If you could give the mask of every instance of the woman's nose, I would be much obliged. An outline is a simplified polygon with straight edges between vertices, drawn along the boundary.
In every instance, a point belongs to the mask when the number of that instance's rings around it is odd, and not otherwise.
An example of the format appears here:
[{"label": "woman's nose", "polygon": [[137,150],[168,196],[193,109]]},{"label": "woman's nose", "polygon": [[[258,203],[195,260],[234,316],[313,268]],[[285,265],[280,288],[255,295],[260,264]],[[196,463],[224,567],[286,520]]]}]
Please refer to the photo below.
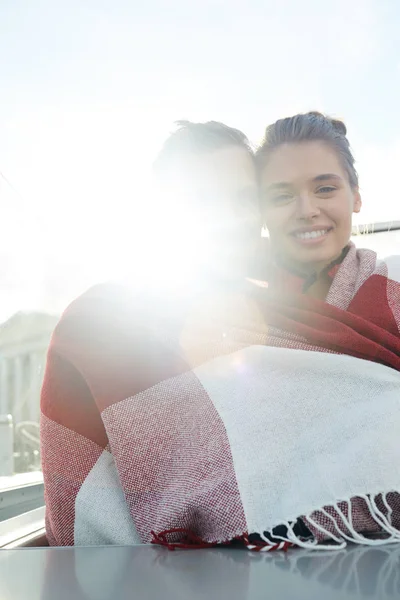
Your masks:
[{"label": "woman's nose", "polygon": [[307,193],[303,193],[297,197],[296,204],[296,208],[297,218],[307,220],[314,218],[320,214],[320,211],[316,201],[312,194]]}]

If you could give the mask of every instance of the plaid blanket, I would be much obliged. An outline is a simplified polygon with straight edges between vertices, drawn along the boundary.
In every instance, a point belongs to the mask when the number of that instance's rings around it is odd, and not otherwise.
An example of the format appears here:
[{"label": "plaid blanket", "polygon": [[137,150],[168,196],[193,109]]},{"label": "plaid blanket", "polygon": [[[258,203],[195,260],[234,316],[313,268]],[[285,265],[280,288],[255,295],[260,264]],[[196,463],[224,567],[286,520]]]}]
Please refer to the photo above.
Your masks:
[{"label": "plaid blanket", "polygon": [[285,549],[292,545],[323,548],[342,547],[349,541],[370,545],[400,541],[400,277],[400,258],[378,261],[374,252],[351,247],[335,275],[326,302],[248,282],[193,282],[174,294],[155,289],[155,294],[114,285],[95,287],[69,306],[56,328],[49,351],[41,402],[42,461],[45,484],[47,534],[51,545],[70,545],[159,543],[172,547],[195,547],[236,542],[256,551]]}]

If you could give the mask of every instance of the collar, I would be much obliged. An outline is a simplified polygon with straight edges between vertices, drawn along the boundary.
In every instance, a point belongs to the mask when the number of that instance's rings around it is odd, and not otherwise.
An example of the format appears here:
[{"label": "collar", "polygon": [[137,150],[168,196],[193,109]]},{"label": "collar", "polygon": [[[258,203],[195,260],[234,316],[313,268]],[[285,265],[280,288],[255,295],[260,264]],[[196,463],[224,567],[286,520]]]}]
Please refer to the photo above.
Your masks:
[{"label": "collar", "polygon": [[311,286],[319,279],[323,278],[327,278],[333,281],[344,259],[347,255],[351,245],[347,245],[343,250],[339,257],[333,261],[319,273],[315,272],[307,274],[288,266],[281,257],[277,257],[270,265],[268,280],[268,286],[279,290],[289,292],[306,293]]}]

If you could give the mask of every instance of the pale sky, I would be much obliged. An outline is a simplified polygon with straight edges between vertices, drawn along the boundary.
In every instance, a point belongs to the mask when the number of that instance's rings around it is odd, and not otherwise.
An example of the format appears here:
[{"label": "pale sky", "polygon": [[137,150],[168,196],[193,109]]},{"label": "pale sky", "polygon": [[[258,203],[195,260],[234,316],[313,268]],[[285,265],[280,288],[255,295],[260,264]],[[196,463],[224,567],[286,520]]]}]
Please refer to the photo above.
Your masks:
[{"label": "pale sky", "polygon": [[138,258],[135,248],[135,207],[144,207],[146,171],[175,119],[221,120],[244,131],[257,143],[269,121],[314,108],[345,119],[357,163],[364,200],[361,222],[400,219],[398,191],[393,179],[400,167],[400,4],[394,0],[301,0],[195,0],[151,0],[141,3],[130,0],[1,0],[0,5],[0,169],[21,197],[0,178],[3,224],[0,240],[0,284],[3,302],[0,317],[19,308],[59,308],[93,282],[106,278]]}]

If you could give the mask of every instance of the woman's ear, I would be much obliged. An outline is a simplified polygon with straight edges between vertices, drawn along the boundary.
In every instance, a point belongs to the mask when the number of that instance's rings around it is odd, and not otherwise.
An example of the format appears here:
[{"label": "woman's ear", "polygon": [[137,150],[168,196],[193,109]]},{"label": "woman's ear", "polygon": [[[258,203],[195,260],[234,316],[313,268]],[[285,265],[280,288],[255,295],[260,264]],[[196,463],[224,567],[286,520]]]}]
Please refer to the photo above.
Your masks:
[{"label": "woman's ear", "polygon": [[355,213],[359,213],[361,209],[362,205],[362,201],[359,189],[358,187],[353,191],[354,197],[353,212]]}]

